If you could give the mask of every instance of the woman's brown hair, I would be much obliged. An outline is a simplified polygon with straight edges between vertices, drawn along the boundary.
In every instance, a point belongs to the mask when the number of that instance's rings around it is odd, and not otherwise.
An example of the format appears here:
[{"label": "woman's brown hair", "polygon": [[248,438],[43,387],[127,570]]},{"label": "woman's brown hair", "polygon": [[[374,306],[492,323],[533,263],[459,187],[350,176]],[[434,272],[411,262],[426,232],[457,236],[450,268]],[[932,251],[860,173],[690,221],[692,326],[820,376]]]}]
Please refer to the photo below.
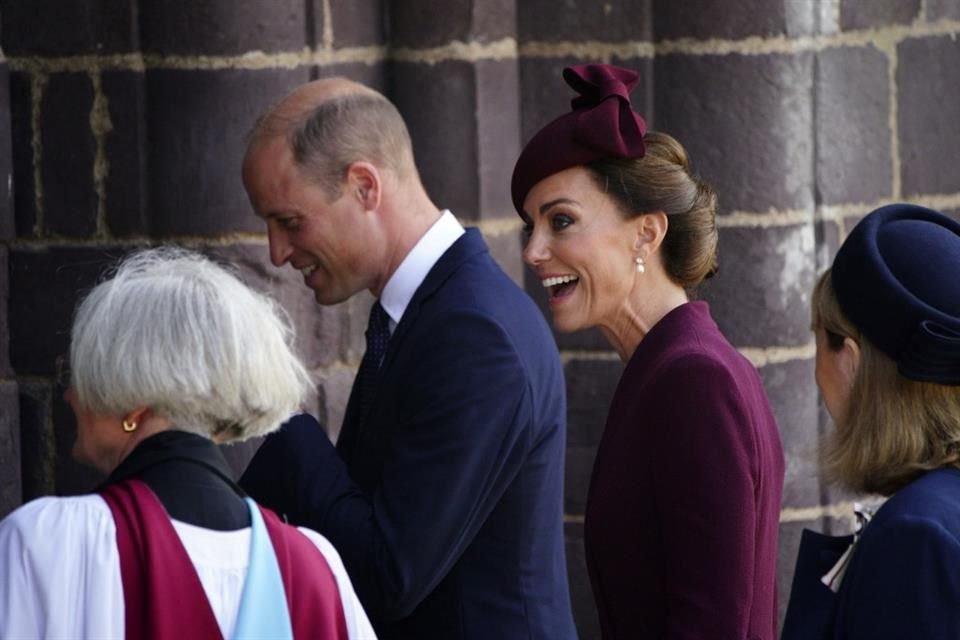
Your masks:
[{"label": "woman's brown hair", "polygon": [[662,245],[664,267],[670,278],[689,292],[717,270],[717,245],[718,235],[716,221],[717,198],[712,188],[691,173],[687,155],[681,144],[667,133],[651,131],[644,136],[646,151],[644,157],[637,159],[603,159],[592,162],[588,166],[599,187],[616,200],[626,216],[633,217],[654,212],[664,212],[668,217],[668,230]]},{"label": "woman's brown hair", "polygon": [[828,348],[839,350],[847,336],[858,343],[861,354],[845,415],[834,417],[835,427],[827,442],[824,459],[827,477],[855,491],[891,495],[926,471],[945,466],[960,466],[960,387],[913,380],[901,375],[892,359],[869,342],[842,312],[827,269],[815,286],[812,303],[813,328],[825,330]]}]

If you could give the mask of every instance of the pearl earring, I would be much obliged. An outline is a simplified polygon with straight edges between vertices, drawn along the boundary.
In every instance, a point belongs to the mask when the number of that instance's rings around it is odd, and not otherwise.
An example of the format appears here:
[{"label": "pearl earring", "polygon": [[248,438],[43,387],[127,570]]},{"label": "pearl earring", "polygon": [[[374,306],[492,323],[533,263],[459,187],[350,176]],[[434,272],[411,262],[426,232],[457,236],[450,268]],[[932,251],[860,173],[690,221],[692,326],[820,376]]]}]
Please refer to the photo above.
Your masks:
[{"label": "pearl earring", "polygon": [[643,258],[639,256],[637,256],[634,261],[636,265],[636,271],[641,274],[645,272],[645,262]]}]

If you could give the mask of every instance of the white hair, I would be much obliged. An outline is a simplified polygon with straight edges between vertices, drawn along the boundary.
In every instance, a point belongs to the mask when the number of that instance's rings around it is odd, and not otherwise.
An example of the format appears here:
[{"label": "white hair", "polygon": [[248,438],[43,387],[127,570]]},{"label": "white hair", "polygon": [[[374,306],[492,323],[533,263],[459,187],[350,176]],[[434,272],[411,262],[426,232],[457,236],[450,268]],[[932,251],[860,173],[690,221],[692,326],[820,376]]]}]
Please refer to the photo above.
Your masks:
[{"label": "white hair", "polygon": [[237,441],[271,432],[300,408],[311,384],[307,371],[292,349],[293,331],[288,317],[276,303],[246,286],[236,276],[198,253],[169,247],[139,251],[122,260],[109,279],[95,287],[77,309],[71,333],[71,381],[81,408],[103,415],[121,415],[144,405],[170,420],[175,428],[226,441]]}]

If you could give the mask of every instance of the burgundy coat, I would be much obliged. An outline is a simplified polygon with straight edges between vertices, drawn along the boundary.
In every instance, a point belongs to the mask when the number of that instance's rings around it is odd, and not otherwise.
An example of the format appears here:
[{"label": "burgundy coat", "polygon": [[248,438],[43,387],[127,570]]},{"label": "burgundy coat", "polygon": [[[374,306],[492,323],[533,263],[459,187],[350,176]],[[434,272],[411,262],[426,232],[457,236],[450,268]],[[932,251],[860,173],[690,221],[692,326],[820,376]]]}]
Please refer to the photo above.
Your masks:
[{"label": "burgundy coat", "polygon": [[651,329],[628,362],[614,396],[594,466],[586,510],[585,537],[586,555],[604,639],[700,638],[714,640],[775,639],[777,623],[776,566],[778,527],[784,472],[784,457],[776,424],[758,374],[752,365],[727,342],[710,316],[706,302],[691,302],[674,309]]}]

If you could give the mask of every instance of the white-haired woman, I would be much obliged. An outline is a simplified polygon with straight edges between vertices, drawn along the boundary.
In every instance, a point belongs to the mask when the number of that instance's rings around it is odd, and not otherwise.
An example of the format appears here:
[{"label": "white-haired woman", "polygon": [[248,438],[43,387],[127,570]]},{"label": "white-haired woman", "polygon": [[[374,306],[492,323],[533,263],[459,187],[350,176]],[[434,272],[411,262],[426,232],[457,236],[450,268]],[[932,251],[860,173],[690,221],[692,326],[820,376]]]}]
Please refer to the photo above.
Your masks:
[{"label": "white-haired woman", "polygon": [[0,524],[0,638],[245,638],[373,638],[373,632],[335,550],[320,534],[286,525],[243,495],[215,443],[233,442],[270,432],[299,409],[309,385],[308,375],[292,350],[290,325],[272,302],[200,254],[169,248],[140,251],[124,260],[109,279],[96,286],[79,307],[73,324],[70,354],[73,369],[65,398],[76,415],[77,433],[73,456],[109,475],[94,494],[64,498],[42,497],[19,508]]}]

